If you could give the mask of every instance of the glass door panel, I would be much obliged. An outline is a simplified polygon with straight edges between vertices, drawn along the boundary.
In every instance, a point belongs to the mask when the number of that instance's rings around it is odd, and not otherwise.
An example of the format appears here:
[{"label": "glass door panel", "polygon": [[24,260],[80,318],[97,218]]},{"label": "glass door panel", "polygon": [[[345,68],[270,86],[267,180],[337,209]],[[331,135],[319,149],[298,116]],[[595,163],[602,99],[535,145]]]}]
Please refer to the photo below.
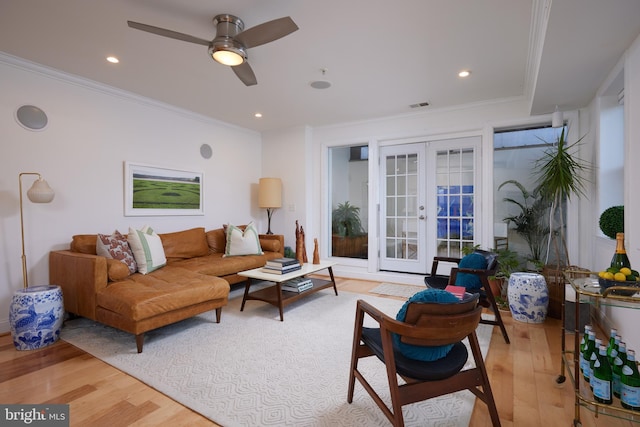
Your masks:
[{"label": "glass door panel", "polygon": [[382,214],[380,234],[383,240],[380,263],[381,269],[396,271],[422,273],[426,272],[426,237],[424,197],[424,166],[420,166],[424,158],[425,143],[398,146],[382,147],[380,153],[382,159],[381,164],[381,175],[383,194],[380,199],[382,203],[381,210]]},{"label": "glass door panel", "polygon": [[436,175],[437,231],[436,252],[438,256],[461,257],[463,247],[474,245],[475,235],[474,228],[475,216],[474,201],[476,196],[475,177],[475,148],[461,148],[453,149],[436,150],[435,154],[436,160]]}]

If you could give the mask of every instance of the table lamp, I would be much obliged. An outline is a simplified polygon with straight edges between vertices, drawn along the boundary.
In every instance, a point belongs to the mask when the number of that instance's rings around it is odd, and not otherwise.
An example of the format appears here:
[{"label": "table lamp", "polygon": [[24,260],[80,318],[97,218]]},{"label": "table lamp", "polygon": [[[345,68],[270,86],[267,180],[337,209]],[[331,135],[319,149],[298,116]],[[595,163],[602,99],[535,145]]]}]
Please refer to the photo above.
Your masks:
[{"label": "table lamp", "polygon": [[267,210],[268,220],[268,229],[267,234],[273,234],[271,230],[270,225],[273,210],[281,207],[282,183],[280,178],[260,178],[259,183],[259,198],[258,203],[260,208],[264,208]]}]

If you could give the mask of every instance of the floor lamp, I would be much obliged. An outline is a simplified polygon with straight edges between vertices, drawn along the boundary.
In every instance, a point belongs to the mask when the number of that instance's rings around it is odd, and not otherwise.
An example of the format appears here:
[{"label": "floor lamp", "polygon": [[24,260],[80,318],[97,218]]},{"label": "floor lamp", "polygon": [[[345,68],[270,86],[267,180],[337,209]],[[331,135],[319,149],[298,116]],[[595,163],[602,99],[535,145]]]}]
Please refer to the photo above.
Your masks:
[{"label": "floor lamp", "polygon": [[266,234],[273,234],[271,230],[270,225],[273,210],[281,207],[281,203],[282,183],[280,178],[260,178],[259,183],[259,198],[258,203],[260,208],[264,208],[267,210],[268,220],[268,230]]},{"label": "floor lamp", "polygon": [[28,287],[28,282],[27,267],[25,251],[24,231],[23,210],[23,202],[22,179],[23,175],[36,175],[38,178],[27,192],[27,196],[32,203],[48,203],[52,201],[55,195],[55,193],[39,173],[29,172],[24,172],[19,174],[19,196],[20,218],[21,231],[22,253],[21,260],[22,258],[23,284],[24,289]]},{"label": "floor lamp", "polygon": [[16,291],[13,296],[9,311],[9,322],[14,345],[17,350],[31,350],[40,348],[53,343],[59,338],[64,316],[64,309],[62,291],[60,286],[48,285],[30,287],[28,281],[27,267],[25,251],[23,207],[22,177],[26,175],[34,175],[38,178],[27,192],[27,196],[32,203],[48,203],[53,200],[55,193],[39,173],[25,172],[19,174],[19,199],[21,234],[22,250],[23,289]]}]

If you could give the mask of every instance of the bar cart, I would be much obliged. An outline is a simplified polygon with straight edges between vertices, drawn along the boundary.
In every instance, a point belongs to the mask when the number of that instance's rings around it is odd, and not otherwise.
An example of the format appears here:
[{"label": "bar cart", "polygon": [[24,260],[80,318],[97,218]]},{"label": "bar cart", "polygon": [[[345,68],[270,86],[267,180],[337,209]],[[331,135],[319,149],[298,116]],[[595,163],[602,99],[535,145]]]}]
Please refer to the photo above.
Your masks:
[{"label": "bar cart", "polygon": [[[579,320],[580,301],[587,301],[598,309],[603,306],[621,307],[622,308],[640,310],[640,293],[633,294],[638,288],[626,286],[612,286],[602,292],[596,276],[587,277],[583,274],[578,275],[584,277],[577,277],[568,269],[565,273],[566,279],[576,292],[574,332],[574,341],[572,349],[566,348],[564,318],[565,301],[562,302],[562,351],[561,372],[556,381],[559,385],[566,380],[565,371],[568,375],[574,388],[575,398],[575,405],[574,426],[581,426],[580,415],[580,409],[583,407],[593,412],[596,418],[600,415],[615,417],[633,422],[640,423],[640,412],[621,407],[619,399],[615,398],[613,404],[608,405],[600,403],[595,400],[588,384],[582,377],[579,365],[579,349],[580,341]],[[615,293],[621,291],[632,296],[623,296]]]}]

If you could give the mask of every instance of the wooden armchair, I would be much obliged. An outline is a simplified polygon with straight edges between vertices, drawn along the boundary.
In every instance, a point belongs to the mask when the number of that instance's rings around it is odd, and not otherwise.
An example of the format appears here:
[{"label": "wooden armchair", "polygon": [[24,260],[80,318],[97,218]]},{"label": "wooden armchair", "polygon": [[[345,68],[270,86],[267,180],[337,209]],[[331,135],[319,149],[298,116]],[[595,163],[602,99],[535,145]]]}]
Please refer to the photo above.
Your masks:
[{"label": "wooden armchair", "polygon": [[[475,331],[480,320],[482,308],[477,304],[478,296],[467,294],[468,299],[458,303],[412,303],[408,305],[404,322],[398,321],[386,315],[365,301],[359,300],[357,305],[347,401],[352,404],[356,378],[394,426],[399,427],[405,425],[401,406],[466,389],[471,391],[487,405],[493,426],[500,426],[500,421]],[[384,402],[358,369],[358,359],[374,355],[385,364],[392,403],[390,409]],[[400,335],[400,340],[408,344],[427,346],[453,345],[447,356],[433,361],[416,360],[404,356],[394,342],[392,334]],[[467,337],[475,363],[473,368],[463,369],[468,357],[467,349],[462,340]],[[365,313],[379,323],[379,328],[363,328]],[[397,375],[405,380],[407,384],[399,385]]]},{"label": "wooden armchair", "polygon": [[[489,251],[477,250],[473,252],[482,255],[485,259],[487,267],[483,269],[460,267],[461,258],[447,257],[434,257],[430,275],[425,276],[424,280],[427,287],[440,289],[444,289],[447,285],[456,283],[456,278],[459,273],[471,274],[479,278],[480,288],[476,290],[467,290],[470,292],[477,292],[480,296],[479,303],[486,307],[490,307],[494,313],[495,320],[481,319],[480,323],[499,326],[506,343],[510,343],[509,338],[494,296],[491,290],[488,282],[488,278],[495,275],[499,262],[498,255]],[[448,276],[437,274],[438,267],[440,262],[456,263],[459,267],[453,267]]]}]

